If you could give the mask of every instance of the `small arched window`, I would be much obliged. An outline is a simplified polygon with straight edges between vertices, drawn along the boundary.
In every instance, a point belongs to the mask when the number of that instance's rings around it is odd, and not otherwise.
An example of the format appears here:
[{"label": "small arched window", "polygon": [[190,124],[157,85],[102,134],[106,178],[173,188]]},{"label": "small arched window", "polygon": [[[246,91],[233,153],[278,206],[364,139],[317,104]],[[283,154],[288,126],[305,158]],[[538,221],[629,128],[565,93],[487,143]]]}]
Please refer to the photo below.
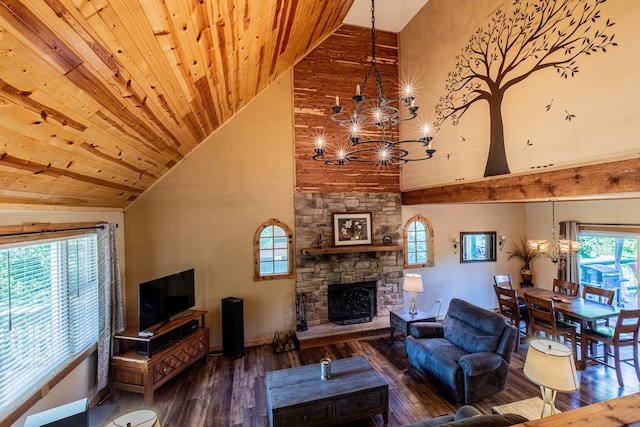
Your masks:
[{"label": "small arched window", "polygon": [[429,220],[420,215],[416,215],[408,220],[403,230],[404,246],[405,244],[404,253],[405,255],[404,268],[408,268],[429,267],[434,265],[433,242],[433,229]]},{"label": "small arched window", "polygon": [[259,227],[254,236],[254,281],[287,278],[293,278],[293,272],[292,265],[293,259],[293,249],[292,251],[293,234],[287,225],[276,219],[270,219]]}]

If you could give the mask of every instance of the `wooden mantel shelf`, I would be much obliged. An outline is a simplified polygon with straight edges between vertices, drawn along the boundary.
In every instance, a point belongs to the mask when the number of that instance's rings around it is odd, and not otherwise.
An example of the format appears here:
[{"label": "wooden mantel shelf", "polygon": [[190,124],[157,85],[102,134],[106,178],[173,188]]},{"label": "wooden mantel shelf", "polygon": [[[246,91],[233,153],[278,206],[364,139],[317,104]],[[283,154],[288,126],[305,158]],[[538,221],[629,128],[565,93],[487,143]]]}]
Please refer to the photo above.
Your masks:
[{"label": "wooden mantel shelf", "polygon": [[303,254],[312,256],[319,255],[330,255],[332,261],[337,260],[337,256],[341,254],[354,253],[376,253],[376,259],[380,259],[380,252],[398,251],[403,250],[403,246],[399,245],[354,245],[352,246],[341,246],[317,248],[307,248],[302,250]]}]

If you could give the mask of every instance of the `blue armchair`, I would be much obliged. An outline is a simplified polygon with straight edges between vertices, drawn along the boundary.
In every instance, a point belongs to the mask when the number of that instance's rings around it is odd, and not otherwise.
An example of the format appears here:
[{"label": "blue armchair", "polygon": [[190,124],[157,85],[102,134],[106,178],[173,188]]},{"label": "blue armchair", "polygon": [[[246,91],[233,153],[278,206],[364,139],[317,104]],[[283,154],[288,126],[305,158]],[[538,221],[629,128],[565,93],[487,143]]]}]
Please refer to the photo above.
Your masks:
[{"label": "blue armchair", "polygon": [[455,298],[451,300],[447,314],[442,322],[425,322],[413,323],[410,328],[410,333],[405,342],[406,351],[410,364],[419,372],[442,389],[452,400],[466,404],[482,400],[503,390],[506,384],[509,366],[516,337],[516,329],[508,324],[502,316],[497,313],[481,308],[462,300]]}]

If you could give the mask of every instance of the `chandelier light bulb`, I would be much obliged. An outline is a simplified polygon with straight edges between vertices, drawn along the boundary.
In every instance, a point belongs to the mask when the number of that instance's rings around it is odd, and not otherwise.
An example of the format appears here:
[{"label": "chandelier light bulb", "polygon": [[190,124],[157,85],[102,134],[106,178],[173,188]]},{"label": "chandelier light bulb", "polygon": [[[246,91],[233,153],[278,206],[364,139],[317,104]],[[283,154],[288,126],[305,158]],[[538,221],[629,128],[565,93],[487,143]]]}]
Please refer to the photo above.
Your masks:
[{"label": "chandelier light bulb", "polygon": [[389,150],[385,148],[383,148],[379,150],[380,162],[381,164],[386,165],[387,164],[389,160],[390,154]]},{"label": "chandelier light bulb", "polygon": [[[350,125],[350,137],[349,139],[352,144],[355,145],[360,141],[359,132],[360,134],[360,127],[358,123],[354,122]],[[346,150],[341,148],[341,152],[346,152]]]},{"label": "chandelier light bulb", "polygon": [[317,155],[321,155],[324,153],[325,143],[324,139],[321,137],[317,137],[315,141],[315,147],[314,149]]},{"label": "chandelier light bulb", "polygon": [[374,120],[376,125],[380,125],[381,124],[383,120],[383,116],[382,112],[380,108],[376,108],[373,112]]}]

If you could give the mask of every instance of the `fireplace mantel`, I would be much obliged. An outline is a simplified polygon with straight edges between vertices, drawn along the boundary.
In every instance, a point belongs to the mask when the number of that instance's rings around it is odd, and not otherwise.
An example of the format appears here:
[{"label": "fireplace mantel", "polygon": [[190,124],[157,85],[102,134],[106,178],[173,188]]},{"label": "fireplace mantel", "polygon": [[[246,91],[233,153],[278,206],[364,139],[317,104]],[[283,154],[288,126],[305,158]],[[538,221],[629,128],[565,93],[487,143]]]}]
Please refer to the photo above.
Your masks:
[{"label": "fireplace mantel", "polygon": [[403,250],[403,246],[399,245],[355,245],[351,246],[342,246],[318,248],[307,248],[302,250],[303,254],[309,256],[326,255],[330,255],[331,261],[335,262],[340,254],[355,253],[375,253],[376,259],[380,259],[380,255],[382,252],[397,251]]}]

